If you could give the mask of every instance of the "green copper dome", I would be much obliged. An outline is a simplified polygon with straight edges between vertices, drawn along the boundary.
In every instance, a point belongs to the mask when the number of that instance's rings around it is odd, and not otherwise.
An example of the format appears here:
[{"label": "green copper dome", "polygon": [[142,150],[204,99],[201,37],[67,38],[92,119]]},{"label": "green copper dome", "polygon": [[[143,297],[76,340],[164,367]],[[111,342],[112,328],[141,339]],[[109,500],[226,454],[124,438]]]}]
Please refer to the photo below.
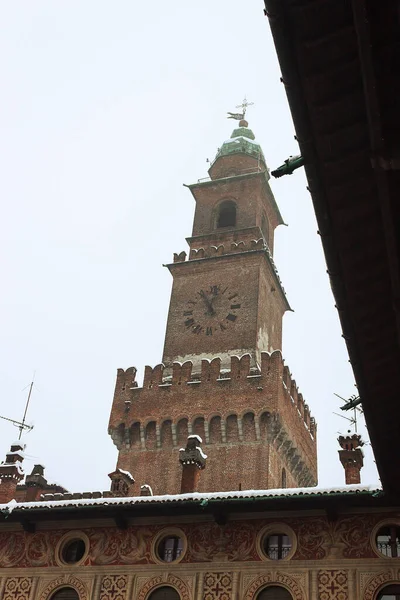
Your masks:
[{"label": "green copper dome", "polygon": [[246,137],[252,140],[255,140],[255,136],[251,129],[250,129],[246,126],[239,126],[241,127],[235,129],[232,134],[230,138],[242,137]]},{"label": "green copper dome", "polygon": [[244,153],[264,162],[265,165],[265,159],[260,145],[255,140],[255,136],[251,129],[248,128],[248,123],[243,120],[239,122],[239,127],[233,131],[230,139],[225,141],[219,149],[214,161],[218,159],[219,157],[238,153]]}]

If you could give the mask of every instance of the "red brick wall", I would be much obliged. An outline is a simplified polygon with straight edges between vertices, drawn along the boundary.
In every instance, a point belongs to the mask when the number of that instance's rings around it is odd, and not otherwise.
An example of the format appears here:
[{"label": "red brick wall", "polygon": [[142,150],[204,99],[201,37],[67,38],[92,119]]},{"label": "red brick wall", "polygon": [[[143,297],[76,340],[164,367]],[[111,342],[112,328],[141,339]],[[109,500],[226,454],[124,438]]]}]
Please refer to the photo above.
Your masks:
[{"label": "red brick wall", "polygon": [[[285,309],[281,291],[274,277],[271,265],[263,250],[220,257],[212,261],[206,259],[174,264],[171,270],[174,276],[163,357],[164,364],[169,366],[175,361],[191,360],[199,364],[202,358],[211,358],[219,355],[229,362],[229,355],[235,353],[239,354],[250,353],[255,364],[256,354],[263,350],[281,349],[282,333],[282,316]],[[216,314],[209,318],[205,313],[205,306],[199,295],[200,290],[208,291],[213,284],[219,286],[220,290],[215,306]],[[231,314],[237,319],[233,322],[226,318]],[[237,294],[233,300],[228,300],[233,294]],[[232,304],[241,308],[231,309]],[[195,333],[200,325],[201,331]]]},{"label": "red brick wall", "polygon": [[237,206],[237,218],[236,229],[242,229],[253,227],[262,227],[262,219],[264,215],[269,223],[266,242],[273,253],[274,230],[281,222],[277,212],[276,206],[272,192],[264,173],[255,173],[254,175],[224,179],[191,186],[191,190],[196,200],[196,205],[192,235],[195,237],[209,234],[215,231],[216,214],[219,203],[225,200],[233,200]]},{"label": "red brick wall", "polygon": [[[188,433],[199,433],[203,439],[203,449],[208,456],[206,469],[201,473],[199,491],[206,491],[270,488],[281,487],[282,468],[286,469],[288,486],[316,484],[317,477],[316,439],[311,435],[304,418],[298,408],[299,394],[286,375],[292,394],[288,392],[283,383],[284,367],[280,351],[270,355],[263,353],[261,371],[250,370],[250,358],[245,356],[240,360],[233,356],[230,373],[220,373],[220,360],[204,361],[201,372],[192,376],[190,362],[182,366],[175,364],[172,376],[163,377],[162,366],[146,369],[143,388],[133,386],[133,370],[119,370],[110,421],[110,433],[120,450],[118,464],[120,468],[130,471],[136,480],[137,491],[144,482],[151,485],[155,493],[179,493],[182,469],[178,461],[178,449],[185,445]],[[292,470],[294,462],[298,472]]]}]

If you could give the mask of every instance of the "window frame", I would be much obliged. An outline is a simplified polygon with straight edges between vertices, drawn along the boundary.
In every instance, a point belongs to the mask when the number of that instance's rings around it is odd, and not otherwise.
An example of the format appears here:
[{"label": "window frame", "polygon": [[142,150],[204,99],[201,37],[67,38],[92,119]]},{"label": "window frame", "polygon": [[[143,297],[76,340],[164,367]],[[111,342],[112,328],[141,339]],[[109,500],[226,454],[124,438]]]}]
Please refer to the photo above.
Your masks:
[{"label": "window frame", "polygon": [[[260,530],[257,536],[256,543],[257,552],[261,559],[268,562],[278,564],[290,560],[294,555],[297,549],[297,538],[293,530],[285,523],[279,522],[275,522],[269,524]],[[280,535],[289,537],[291,543],[291,547],[286,556],[279,558],[270,558],[264,549],[265,541],[267,537],[273,535]]]},{"label": "window frame", "polygon": [[370,540],[371,546],[376,555],[380,558],[388,560],[399,560],[400,556],[400,534],[399,537],[399,542],[397,545],[397,556],[390,556],[386,555],[380,551],[378,545],[377,540],[378,534],[381,529],[393,527],[400,531],[400,520],[395,518],[393,519],[386,519],[376,524],[372,530]]},{"label": "window frame", "polygon": [[[63,535],[58,542],[55,549],[55,559],[58,565],[64,567],[76,567],[82,565],[85,561],[89,553],[90,547],[90,543],[89,539],[87,535],[81,531],[75,530],[76,531],[71,531]],[[66,545],[75,540],[80,540],[84,542],[85,546],[85,550],[83,555],[79,561],[71,563],[66,563],[62,556],[63,551]]]},{"label": "window frame", "polygon": [[[187,551],[187,540],[186,536],[182,530],[178,528],[174,527],[168,527],[170,528],[165,528],[159,531],[157,535],[154,537],[151,548],[151,555],[153,559],[157,564],[166,566],[167,565],[175,565],[181,562]],[[162,540],[171,537],[179,537],[182,541],[182,550],[179,556],[175,560],[169,561],[165,561],[161,559],[159,555],[158,548]]]}]

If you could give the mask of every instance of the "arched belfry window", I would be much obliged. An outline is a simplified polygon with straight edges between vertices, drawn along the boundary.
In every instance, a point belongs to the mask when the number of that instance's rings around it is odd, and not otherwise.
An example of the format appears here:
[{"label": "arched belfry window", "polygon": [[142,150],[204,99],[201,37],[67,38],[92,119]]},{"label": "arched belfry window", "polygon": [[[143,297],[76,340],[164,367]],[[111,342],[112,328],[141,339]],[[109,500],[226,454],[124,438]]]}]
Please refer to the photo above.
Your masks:
[{"label": "arched belfry window", "polygon": [[267,218],[265,214],[264,214],[262,218],[262,223],[261,227],[262,233],[267,243],[268,243],[269,239],[269,227]]},{"label": "arched belfry window", "polygon": [[228,200],[223,202],[218,206],[217,210],[216,227],[219,228],[228,227],[232,227],[236,226],[236,204],[232,201]]},{"label": "arched belfry window", "polygon": [[286,472],[285,468],[282,469],[281,482],[281,488],[285,488],[287,487],[287,483]]},{"label": "arched belfry window", "polygon": [[149,595],[148,600],[180,600],[180,597],[177,591],[173,588],[169,586],[164,586],[158,588]]},{"label": "arched belfry window", "polygon": [[51,596],[51,600],[79,600],[79,596],[77,591],[74,589],[70,587],[64,587],[60,589],[59,589]]},{"label": "arched belfry window", "polygon": [[263,589],[257,596],[257,600],[293,600],[292,596],[289,591],[284,588],[280,586],[270,586]]}]

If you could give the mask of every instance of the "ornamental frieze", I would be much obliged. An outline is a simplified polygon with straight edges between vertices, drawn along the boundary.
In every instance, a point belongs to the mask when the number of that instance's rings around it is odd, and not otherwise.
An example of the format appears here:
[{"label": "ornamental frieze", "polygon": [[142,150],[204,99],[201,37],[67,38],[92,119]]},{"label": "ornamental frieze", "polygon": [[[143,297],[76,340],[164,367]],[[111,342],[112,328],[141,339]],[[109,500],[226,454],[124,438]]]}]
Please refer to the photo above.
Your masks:
[{"label": "ornamental frieze", "polygon": [[[292,530],[297,542],[295,551],[289,560],[322,560],[328,558],[345,558],[350,559],[369,558],[373,559],[377,557],[371,546],[370,532],[381,519],[380,515],[368,515],[350,516],[332,522],[323,517],[297,518],[284,519],[284,523]],[[261,561],[263,557],[256,538],[262,529],[274,523],[272,519],[264,520],[232,521],[223,526],[213,522],[184,524],[179,525],[179,530],[185,538],[184,552],[180,558],[181,563],[209,562],[220,559],[232,562]],[[82,529],[88,541],[89,547],[82,564],[105,566],[111,565],[152,564],[156,562],[154,552],[154,541],[164,528],[158,525],[133,526],[123,530],[115,527]],[[39,532],[33,534],[25,532],[0,532],[0,568],[21,567],[45,567],[57,565],[56,548],[66,531],[62,530]]]}]

